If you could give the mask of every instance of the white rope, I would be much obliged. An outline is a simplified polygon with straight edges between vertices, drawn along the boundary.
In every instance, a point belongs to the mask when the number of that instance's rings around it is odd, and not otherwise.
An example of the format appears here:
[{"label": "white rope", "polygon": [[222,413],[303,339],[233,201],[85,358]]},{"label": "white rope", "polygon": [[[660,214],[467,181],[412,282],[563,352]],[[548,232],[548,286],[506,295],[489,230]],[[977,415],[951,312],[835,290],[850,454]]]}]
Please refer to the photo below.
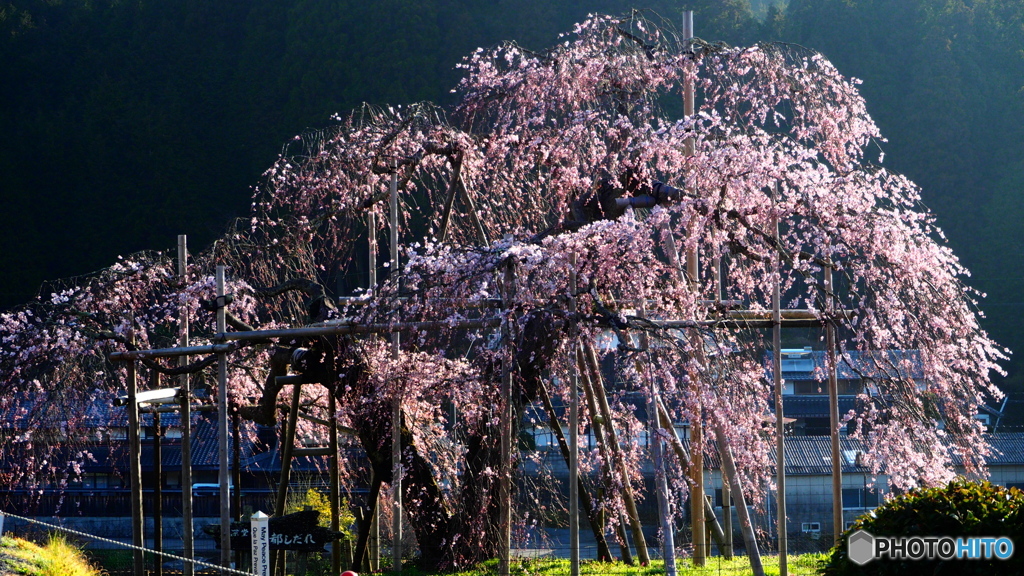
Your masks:
[{"label": "white rope", "polygon": [[224,573],[231,574],[236,574],[246,576],[252,576],[252,573],[238,570],[197,560],[186,558],[161,551],[157,551],[94,535],[68,528],[5,512],[0,512],[3,515],[56,530],[65,532],[93,540],[112,544],[134,550],[146,552],[176,560],[187,562],[204,567],[217,569]]}]

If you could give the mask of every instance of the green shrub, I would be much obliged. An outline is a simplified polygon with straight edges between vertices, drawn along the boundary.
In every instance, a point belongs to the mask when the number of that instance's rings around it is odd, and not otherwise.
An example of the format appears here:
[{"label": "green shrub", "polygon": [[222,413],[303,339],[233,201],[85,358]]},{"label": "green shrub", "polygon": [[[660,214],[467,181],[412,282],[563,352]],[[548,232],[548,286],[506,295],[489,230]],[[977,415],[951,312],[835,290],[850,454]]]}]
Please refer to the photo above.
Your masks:
[{"label": "green shrub", "polygon": [[889,501],[859,518],[844,534],[840,545],[833,548],[822,567],[822,573],[827,576],[842,576],[855,574],[886,575],[911,574],[953,574],[957,576],[1004,574],[1024,574],[1024,549],[1018,550],[1007,560],[906,560],[874,559],[861,566],[852,562],[847,555],[847,537],[859,530],[864,530],[875,536],[1009,537],[1016,546],[1024,546],[1024,493],[1014,488],[1008,489],[986,482],[974,482],[958,479],[943,487],[917,489]]}]

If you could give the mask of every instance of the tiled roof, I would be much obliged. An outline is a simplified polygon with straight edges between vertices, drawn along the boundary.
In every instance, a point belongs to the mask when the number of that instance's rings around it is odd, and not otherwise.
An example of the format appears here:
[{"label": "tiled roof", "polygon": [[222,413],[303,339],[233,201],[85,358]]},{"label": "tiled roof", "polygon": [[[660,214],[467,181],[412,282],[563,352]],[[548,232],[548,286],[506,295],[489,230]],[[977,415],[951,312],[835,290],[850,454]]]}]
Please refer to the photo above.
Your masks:
[{"label": "tiled roof", "polygon": [[993,449],[993,453],[987,460],[989,465],[1024,465],[1024,433],[997,433],[988,435],[989,444]]},{"label": "tiled roof", "polygon": [[[837,379],[854,380],[864,377],[873,378],[884,378],[893,377],[898,372],[900,376],[913,379],[923,379],[923,371],[919,350],[859,351],[853,350],[837,356]],[[827,360],[825,351],[816,350],[804,351],[795,351],[782,350],[782,377],[786,380],[815,380],[824,381],[827,376]],[[767,351],[766,356],[766,375],[771,380],[773,373],[773,351]]]},{"label": "tiled roof", "polygon": [[[786,463],[786,475],[831,475],[831,440],[829,436],[787,436],[785,441]],[[988,460],[988,466],[1024,466],[1024,433],[998,433],[987,437],[995,452]],[[846,436],[840,435],[840,447],[843,457],[842,473],[869,473],[868,468],[857,465],[857,453],[866,451],[862,443]],[[715,443],[711,442],[704,456],[705,469],[720,469],[720,461]],[[689,451],[689,439],[683,436],[682,442]],[[774,449],[769,457],[774,464]],[[954,456],[954,465],[959,464],[959,459]]]},{"label": "tiled roof", "polygon": [[[787,436],[785,448],[786,458],[786,475],[831,475],[831,442],[829,436]],[[865,450],[861,444],[845,436],[840,436],[840,450],[845,454],[842,469],[844,473],[867,472],[866,468],[856,465],[856,452]],[[709,450],[705,451],[704,462],[705,469],[719,469],[721,465],[716,445],[710,442]],[[689,438],[682,438],[683,445],[689,450]],[[774,467],[775,455],[774,448],[769,456]]]}]

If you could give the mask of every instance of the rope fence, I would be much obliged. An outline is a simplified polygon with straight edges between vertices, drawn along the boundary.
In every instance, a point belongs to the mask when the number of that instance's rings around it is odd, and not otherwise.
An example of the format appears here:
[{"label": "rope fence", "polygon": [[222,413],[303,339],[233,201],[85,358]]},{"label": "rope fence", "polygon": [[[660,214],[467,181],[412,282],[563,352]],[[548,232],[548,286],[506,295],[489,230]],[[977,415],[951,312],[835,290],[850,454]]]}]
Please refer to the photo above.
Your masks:
[{"label": "rope fence", "polygon": [[103,542],[131,550],[144,552],[170,559],[185,562],[199,567],[216,569],[224,574],[233,574],[245,576],[252,576],[252,573],[193,559],[189,559],[178,555],[137,546],[116,540],[95,535],[65,527],[40,521],[35,519],[21,516],[7,512],[0,512],[0,533],[2,533],[4,517],[14,518],[22,521],[88,539],[92,541]]}]

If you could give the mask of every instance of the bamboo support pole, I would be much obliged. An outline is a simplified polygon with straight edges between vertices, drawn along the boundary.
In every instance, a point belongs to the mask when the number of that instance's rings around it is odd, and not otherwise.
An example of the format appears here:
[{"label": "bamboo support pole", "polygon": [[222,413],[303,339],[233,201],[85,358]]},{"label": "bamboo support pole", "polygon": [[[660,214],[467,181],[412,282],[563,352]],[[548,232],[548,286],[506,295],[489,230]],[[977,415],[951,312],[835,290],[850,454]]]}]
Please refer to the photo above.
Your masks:
[{"label": "bamboo support pole", "polygon": [[[241,447],[241,417],[236,406],[232,406],[231,413],[231,423],[232,435],[230,480],[229,484],[231,521],[236,522],[241,522]],[[234,549],[234,567],[241,567],[243,549]]]}]

